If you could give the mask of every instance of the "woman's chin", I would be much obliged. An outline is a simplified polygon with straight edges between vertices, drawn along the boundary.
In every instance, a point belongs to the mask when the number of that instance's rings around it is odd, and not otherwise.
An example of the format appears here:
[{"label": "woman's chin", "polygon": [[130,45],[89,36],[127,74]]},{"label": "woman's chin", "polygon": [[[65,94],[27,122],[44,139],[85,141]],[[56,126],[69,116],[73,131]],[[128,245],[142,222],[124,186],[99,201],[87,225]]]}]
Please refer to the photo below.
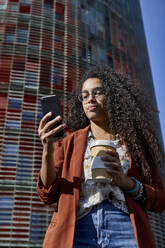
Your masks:
[{"label": "woman's chin", "polygon": [[103,123],[101,122],[105,121],[105,118],[101,118],[100,116],[94,115],[90,115],[88,118],[90,121],[100,123],[98,122]]}]

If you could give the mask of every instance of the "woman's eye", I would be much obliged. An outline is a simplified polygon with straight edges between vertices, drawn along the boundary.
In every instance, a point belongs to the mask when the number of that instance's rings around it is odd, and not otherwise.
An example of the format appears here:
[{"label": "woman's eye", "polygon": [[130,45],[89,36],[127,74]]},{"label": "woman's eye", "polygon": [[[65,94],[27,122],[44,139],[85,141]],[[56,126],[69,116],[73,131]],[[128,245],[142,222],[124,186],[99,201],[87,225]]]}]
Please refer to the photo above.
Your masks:
[{"label": "woman's eye", "polygon": [[101,93],[100,89],[99,91],[98,89],[97,91],[93,93],[96,95],[100,95]]},{"label": "woman's eye", "polygon": [[84,99],[88,98],[88,94],[84,95],[82,95],[83,100]]}]

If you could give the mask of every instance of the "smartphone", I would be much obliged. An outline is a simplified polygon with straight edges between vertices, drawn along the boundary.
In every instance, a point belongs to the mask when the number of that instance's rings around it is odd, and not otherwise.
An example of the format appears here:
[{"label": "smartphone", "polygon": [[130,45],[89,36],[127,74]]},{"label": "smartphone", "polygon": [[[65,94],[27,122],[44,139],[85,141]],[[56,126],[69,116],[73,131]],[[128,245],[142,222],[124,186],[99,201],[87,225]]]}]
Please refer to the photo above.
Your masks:
[{"label": "smartphone", "polygon": [[[52,112],[52,116],[47,120],[49,121],[53,120],[56,116],[60,115],[60,104],[59,99],[57,95],[47,95],[49,96],[45,96],[41,98],[41,103],[43,115],[47,114],[48,112]],[[62,137],[64,136],[64,132],[62,129],[61,131],[57,133],[54,137]],[[59,121],[58,123],[54,125],[51,129],[53,129],[57,127],[62,124],[62,121]]]}]

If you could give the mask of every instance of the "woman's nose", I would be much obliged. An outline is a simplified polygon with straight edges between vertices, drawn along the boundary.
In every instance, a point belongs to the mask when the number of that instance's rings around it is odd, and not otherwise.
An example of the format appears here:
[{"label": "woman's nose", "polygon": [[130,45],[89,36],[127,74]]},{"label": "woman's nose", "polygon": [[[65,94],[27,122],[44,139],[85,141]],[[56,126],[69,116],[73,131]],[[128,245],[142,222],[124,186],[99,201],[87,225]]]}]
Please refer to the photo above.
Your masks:
[{"label": "woman's nose", "polygon": [[95,101],[96,99],[93,93],[90,93],[88,97],[88,101]]}]

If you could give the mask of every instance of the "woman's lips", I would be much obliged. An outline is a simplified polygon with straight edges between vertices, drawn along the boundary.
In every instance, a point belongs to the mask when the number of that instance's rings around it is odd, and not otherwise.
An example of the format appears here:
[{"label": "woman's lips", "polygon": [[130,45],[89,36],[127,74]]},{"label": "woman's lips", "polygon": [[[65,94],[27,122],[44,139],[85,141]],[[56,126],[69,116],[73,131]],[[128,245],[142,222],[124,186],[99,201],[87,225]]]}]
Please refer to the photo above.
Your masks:
[{"label": "woman's lips", "polygon": [[97,106],[93,105],[94,106],[90,106],[86,109],[88,109],[88,111],[92,111],[96,110]]}]

